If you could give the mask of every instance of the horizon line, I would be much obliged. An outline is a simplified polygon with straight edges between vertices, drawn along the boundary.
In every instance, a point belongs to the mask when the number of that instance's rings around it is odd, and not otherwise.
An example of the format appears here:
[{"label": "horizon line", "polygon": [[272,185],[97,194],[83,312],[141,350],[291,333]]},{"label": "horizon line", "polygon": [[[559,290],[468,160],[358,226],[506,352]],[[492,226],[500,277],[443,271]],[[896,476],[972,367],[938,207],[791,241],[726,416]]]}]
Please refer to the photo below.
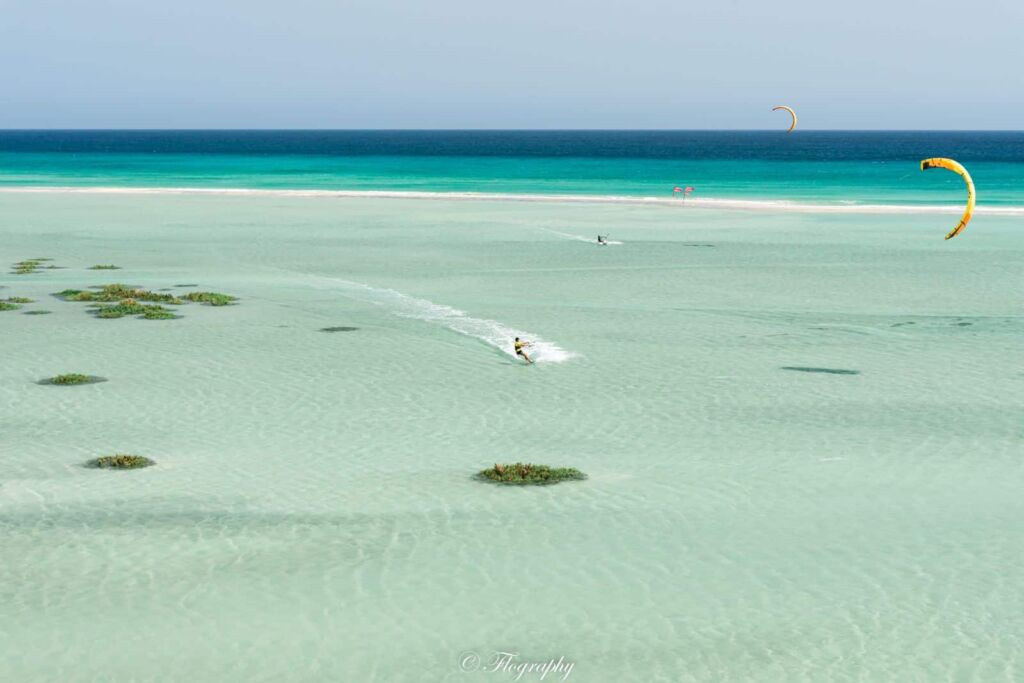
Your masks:
[{"label": "horizon line", "polygon": [[248,128],[216,127],[207,128],[203,127],[167,128],[133,127],[118,128],[100,127],[65,128],[61,127],[33,128],[0,128],[0,133],[37,132],[425,132],[493,132],[497,133],[594,132],[678,132],[682,133],[713,132],[758,132],[794,134],[839,132],[872,133],[1024,133],[1024,129],[1011,129],[895,128],[803,128],[789,133],[783,128],[316,128],[294,127],[273,128],[265,127]]}]

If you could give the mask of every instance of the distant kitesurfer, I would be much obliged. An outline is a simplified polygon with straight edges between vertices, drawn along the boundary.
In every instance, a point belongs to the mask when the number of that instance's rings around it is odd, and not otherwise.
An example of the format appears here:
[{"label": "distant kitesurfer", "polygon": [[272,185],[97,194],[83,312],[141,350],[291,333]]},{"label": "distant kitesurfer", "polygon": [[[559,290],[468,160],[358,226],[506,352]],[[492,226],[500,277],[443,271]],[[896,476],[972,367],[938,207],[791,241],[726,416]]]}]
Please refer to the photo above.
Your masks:
[{"label": "distant kitesurfer", "polygon": [[607,243],[607,236],[597,235],[597,244],[602,245],[606,245]]},{"label": "distant kitesurfer", "polygon": [[533,364],[534,362],[528,355],[524,347],[532,346],[530,342],[521,341],[519,337],[515,337],[514,343],[514,347],[516,355],[523,358],[528,364]]}]

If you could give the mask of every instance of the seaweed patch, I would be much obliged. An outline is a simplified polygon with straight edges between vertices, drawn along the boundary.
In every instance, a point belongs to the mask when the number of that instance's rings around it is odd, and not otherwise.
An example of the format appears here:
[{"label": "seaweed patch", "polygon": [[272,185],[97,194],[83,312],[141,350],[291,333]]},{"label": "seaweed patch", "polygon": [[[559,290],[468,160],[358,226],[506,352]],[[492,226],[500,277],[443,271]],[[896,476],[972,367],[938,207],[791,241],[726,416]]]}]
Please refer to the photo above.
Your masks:
[{"label": "seaweed patch", "polygon": [[817,373],[843,375],[856,375],[861,374],[859,370],[832,368],[815,367],[793,366],[784,366],[780,369],[791,371],[810,373]]},{"label": "seaweed patch", "polygon": [[478,472],[476,478],[481,481],[507,485],[549,485],[565,481],[586,479],[586,475],[575,468],[553,468],[549,466],[527,463],[504,464],[496,463],[493,467]]},{"label": "seaweed patch", "polygon": [[156,463],[150,459],[143,456],[126,454],[119,454],[111,456],[103,456],[86,462],[85,466],[90,468],[107,469],[137,469],[155,465]]},{"label": "seaweed patch", "polygon": [[38,384],[52,386],[73,386],[100,383],[108,381],[104,378],[80,373],[69,373],[59,375],[38,381]]}]

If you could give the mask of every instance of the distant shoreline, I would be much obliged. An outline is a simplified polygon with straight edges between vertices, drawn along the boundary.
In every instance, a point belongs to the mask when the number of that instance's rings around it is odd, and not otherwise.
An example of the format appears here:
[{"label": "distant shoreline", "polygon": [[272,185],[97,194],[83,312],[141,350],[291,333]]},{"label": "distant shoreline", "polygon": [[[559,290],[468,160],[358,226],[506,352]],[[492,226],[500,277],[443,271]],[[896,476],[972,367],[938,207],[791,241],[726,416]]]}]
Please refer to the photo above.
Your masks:
[{"label": "distant shoreline", "polygon": [[[759,200],[692,197],[684,200],[669,198],[619,195],[551,194],[420,191],[294,189],[164,187],[96,186],[0,186],[0,194],[194,195],[205,196],[263,196],[293,198],[361,198],[423,200],[526,202],[547,203],[648,205],[682,209],[708,209],[802,213],[863,214],[960,214],[963,210],[963,205],[910,205],[806,203],[788,200]],[[975,214],[1009,216],[1024,216],[1024,206],[987,206],[978,204]]]}]

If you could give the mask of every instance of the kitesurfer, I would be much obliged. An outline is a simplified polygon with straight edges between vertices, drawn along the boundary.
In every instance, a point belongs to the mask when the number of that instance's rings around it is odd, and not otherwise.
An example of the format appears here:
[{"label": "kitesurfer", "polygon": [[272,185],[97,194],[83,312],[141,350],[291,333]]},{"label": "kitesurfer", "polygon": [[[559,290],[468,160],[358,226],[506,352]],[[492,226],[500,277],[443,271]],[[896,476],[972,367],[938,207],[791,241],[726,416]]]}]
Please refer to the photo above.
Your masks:
[{"label": "kitesurfer", "polygon": [[606,245],[607,243],[607,236],[597,235],[597,244],[600,245]]},{"label": "kitesurfer", "polygon": [[524,348],[531,346],[530,342],[521,341],[519,337],[515,337],[514,343],[514,347],[516,355],[523,358],[528,364],[533,364],[534,362],[529,356]]}]

